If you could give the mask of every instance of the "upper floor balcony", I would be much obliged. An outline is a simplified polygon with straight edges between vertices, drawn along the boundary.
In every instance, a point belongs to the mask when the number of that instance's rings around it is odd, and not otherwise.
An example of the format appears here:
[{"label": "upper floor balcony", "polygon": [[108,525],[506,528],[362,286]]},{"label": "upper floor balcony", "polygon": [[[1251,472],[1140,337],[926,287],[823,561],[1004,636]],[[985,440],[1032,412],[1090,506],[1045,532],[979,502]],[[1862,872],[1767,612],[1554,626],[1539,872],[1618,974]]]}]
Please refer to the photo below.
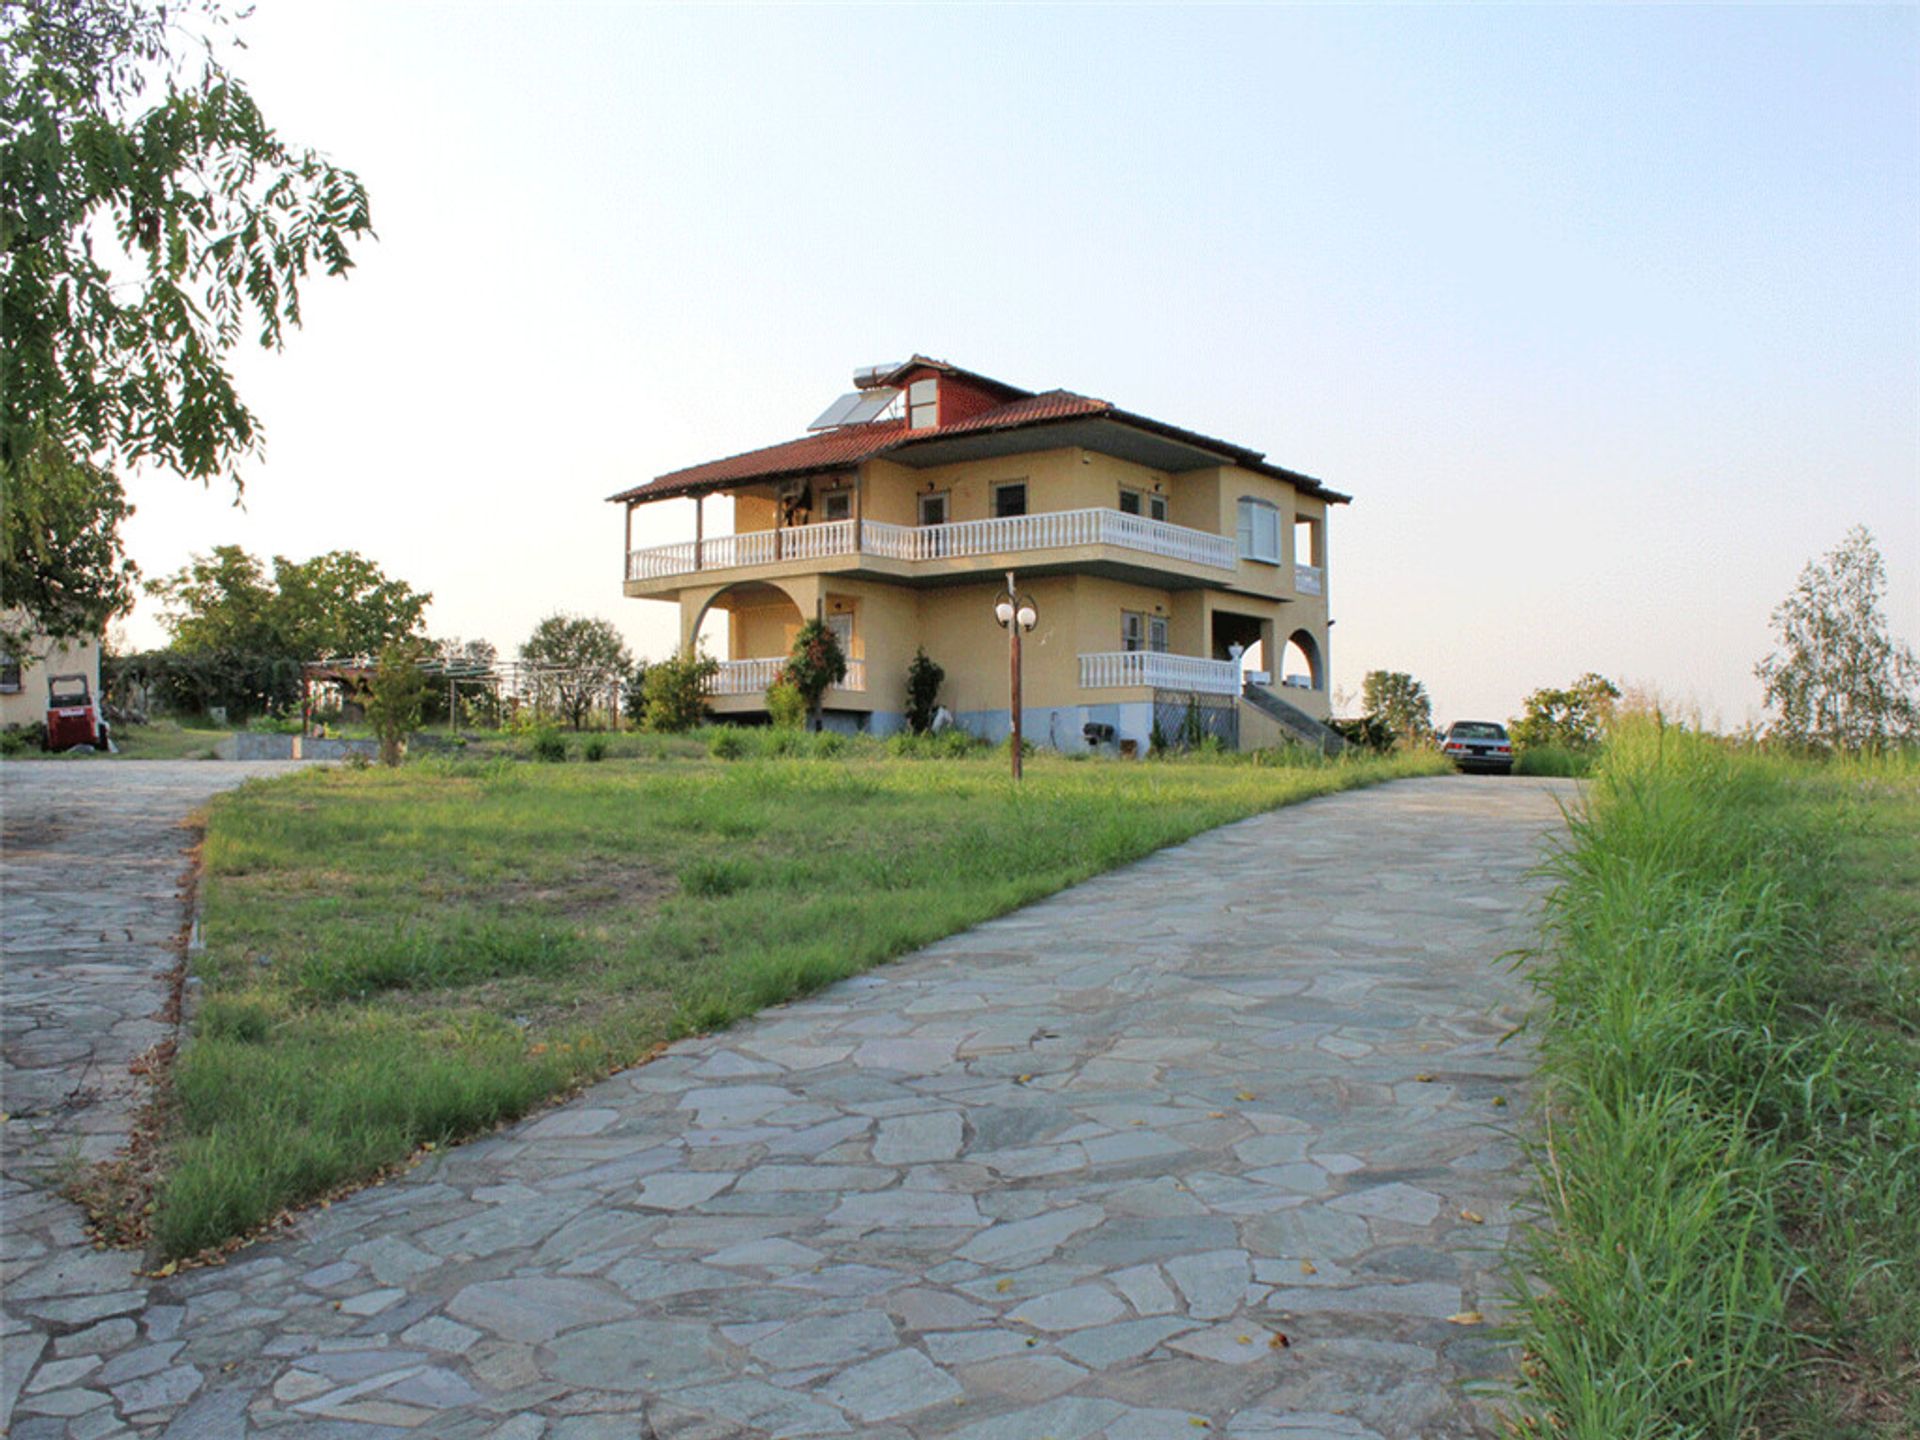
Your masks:
[{"label": "upper floor balcony", "polygon": [[727,584],[739,571],[772,569],[777,573],[825,570],[915,582],[931,582],[969,572],[987,573],[1016,564],[1023,570],[1084,568],[1152,574],[1159,584],[1218,584],[1238,574],[1240,560],[1235,539],[1113,509],[1088,508],[915,526],[860,519],[844,519],[633,549],[627,554],[626,593],[631,596],[668,595],[697,575]]}]

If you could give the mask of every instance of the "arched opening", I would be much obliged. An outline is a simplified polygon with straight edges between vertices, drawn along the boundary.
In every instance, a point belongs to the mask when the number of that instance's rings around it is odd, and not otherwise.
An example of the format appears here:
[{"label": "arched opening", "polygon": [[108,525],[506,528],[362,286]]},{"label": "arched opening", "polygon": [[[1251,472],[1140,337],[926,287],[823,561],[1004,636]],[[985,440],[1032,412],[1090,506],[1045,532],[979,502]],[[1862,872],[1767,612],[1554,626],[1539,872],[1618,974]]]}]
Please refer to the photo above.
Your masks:
[{"label": "arched opening", "polygon": [[691,631],[705,652],[722,661],[713,694],[763,694],[791,650],[793,639],[804,620],[801,608],[781,587],[766,582],[744,582],[722,589],[707,600],[696,617]]},{"label": "arched opening", "polygon": [[1309,630],[1299,629],[1289,636],[1282,659],[1281,682],[1284,686],[1317,690],[1325,690],[1324,664],[1320,644]]}]

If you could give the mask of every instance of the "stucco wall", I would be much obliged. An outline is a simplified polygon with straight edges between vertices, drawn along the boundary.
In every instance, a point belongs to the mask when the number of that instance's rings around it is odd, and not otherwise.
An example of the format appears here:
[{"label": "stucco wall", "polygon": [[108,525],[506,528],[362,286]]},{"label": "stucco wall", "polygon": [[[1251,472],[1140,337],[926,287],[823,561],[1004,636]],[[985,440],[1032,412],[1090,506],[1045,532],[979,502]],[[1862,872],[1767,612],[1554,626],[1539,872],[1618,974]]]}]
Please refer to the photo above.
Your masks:
[{"label": "stucco wall", "polygon": [[[45,722],[48,698],[47,686],[50,675],[83,673],[96,700],[99,695],[100,644],[97,639],[53,644],[44,637],[34,637],[20,655],[20,685],[17,692],[0,692],[0,727],[29,726]],[[25,618],[14,612],[8,616],[9,623],[20,624]]]}]

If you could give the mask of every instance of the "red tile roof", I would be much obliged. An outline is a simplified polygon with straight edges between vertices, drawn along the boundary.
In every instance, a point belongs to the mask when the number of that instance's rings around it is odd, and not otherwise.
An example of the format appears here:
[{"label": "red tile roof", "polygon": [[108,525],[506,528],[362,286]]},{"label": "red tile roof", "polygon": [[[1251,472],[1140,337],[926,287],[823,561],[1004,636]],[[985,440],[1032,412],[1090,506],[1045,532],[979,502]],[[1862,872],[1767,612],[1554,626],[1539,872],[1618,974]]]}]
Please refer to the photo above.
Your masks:
[{"label": "red tile roof", "polygon": [[1326,489],[1316,479],[1269,464],[1259,452],[1118,409],[1109,402],[1061,390],[1029,395],[997,382],[989,382],[1023,396],[953,423],[910,431],[903,419],[835,429],[671,472],[609,498],[615,502],[644,501],[718,490],[751,481],[848,469],[885,452],[952,437],[1092,418],[1105,418],[1216,454],[1235,464],[1293,482],[1309,492],[1339,503],[1349,498]]}]

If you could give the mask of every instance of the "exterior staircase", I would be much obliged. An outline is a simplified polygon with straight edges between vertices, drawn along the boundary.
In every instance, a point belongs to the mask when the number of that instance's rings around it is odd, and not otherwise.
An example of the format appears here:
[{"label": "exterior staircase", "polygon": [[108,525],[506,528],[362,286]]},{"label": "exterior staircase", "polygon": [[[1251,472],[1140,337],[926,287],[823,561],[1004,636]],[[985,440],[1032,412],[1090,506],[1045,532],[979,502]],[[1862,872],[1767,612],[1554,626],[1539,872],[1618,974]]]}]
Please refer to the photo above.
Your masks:
[{"label": "exterior staircase", "polygon": [[1278,723],[1285,732],[1298,742],[1314,747],[1329,756],[1339,755],[1347,743],[1338,733],[1265,686],[1247,682],[1243,688],[1243,700]]}]

